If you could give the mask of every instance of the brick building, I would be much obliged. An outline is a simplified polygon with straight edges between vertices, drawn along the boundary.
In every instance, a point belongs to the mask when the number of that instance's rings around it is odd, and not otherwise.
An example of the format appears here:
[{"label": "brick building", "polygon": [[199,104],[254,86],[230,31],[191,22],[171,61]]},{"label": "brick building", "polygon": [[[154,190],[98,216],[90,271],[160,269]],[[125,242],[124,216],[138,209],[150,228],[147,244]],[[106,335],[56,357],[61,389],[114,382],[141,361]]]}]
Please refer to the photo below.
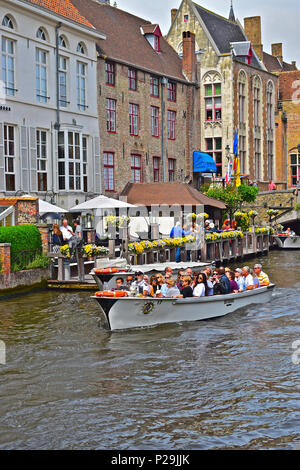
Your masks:
[{"label": "brick building", "polygon": [[186,36],[186,74],[182,69],[183,61],[163,37],[158,24],[151,23],[103,2],[98,2],[91,0],[72,0],[75,7],[90,21],[107,36],[107,40],[98,44],[98,107],[100,124],[101,150],[103,165],[103,194],[117,197],[128,182],[190,181],[192,177],[192,151],[199,146],[197,140],[200,132],[199,119],[199,101],[196,97],[199,91],[195,84],[195,72],[190,65],[196,52],[189,48],[190,38]]},{"label": "brick building", "polygon": [[278,78],[267,70],[256,50],[256,40],[251,43],[239,21],[235,19],[232,7],[229,20],[203,8],[190,0],[183,0],[178,10],[172,9],[171,14],[171,26],[166,39],[180,55],[183,51],[182,33],[187,30],[195,34],[195,50],[201,52],[200,102],[202,130],[201,135],[201,150],[213,156],[216,162],[218,170],[218,176],[225,176],[229,157],[233,147],[234,129],[237,128],[239,136],[239,152],[241,160],[241,171],[257,182],[260,187],[264,188],[269,178],[274,178],[276,165],[275,140],[275,111],[277,103]]}]

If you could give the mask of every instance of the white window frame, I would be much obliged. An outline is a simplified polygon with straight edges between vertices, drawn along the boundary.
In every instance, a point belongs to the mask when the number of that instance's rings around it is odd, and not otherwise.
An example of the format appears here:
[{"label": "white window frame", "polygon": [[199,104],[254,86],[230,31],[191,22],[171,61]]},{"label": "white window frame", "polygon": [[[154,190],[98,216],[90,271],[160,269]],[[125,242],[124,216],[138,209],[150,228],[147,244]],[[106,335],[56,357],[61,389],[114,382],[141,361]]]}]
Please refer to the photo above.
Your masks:
[{"label": "white window frame", "polygon": [[[2,56],[1,65],[1,78],[4,85],[4,91],[5,95],[10,96],[15,96],[16,91],[16,86],[15,81],[16,77],[15,68],[16,61],[15,60],[16,56],[15,52],[16,48],[16,41],[8,37],[2,36],[1,39],[1,58]],[[12,47],[12,52],[8,52],[8,43],[11,43]],[[10,71],[13,76],[11,81],[8,77]],[[12,68],[9,67],[12,62]],[[4,43],[5,45],[5,51],[4,48]]]},{"label": "white window frame", "polygon": [[[86,103],[87,103],[87,63],[85,63],[81,61],[77,61],[76,64],[76,78],[77,100],[77,108],[81,111],[85,111],[88,107]],[[80,68],[83,67],[83,69]],[[83,71],[84,73],[81,72]]]},{"label": "white window frame", "polygon": [[[16,126],[9,124],[4,124],[4,149],[5,171],[5,185],[6,191],[11,192],[16,191],[17,184],[16,177],[16,164],[17,158],[16,151],[17,147],[16,130]],[[6,177],[11,175],[15,176],[14,177],[14,189],[8,189],[7,186]],[[13,140],[9,139],[9,128],[13,128]],[[12,142],[13,152],[11,152],[11,144]],[[12,163],[12,170],[8,169]]]},{"label": "white window frame", "polygon": [[[60,107],[64,108],[68,107],[68,90],[67,83],[68,63],[68,59],[65,57],[60,55],[59,58],[59,69],[58,73],[59,85],[59,99]],[[64,88],[64,95],[62,91],[64,86],[65,90]],[[64,78],[64,82],[60,79]]]},{"label": "white window frame", "polygon": [[[48,179],[47,175],[48,171],[48,138],[47,131],[42,129],[36,129],[36,134],[37,156],[37,187],[39,192],[43,192],[47,191],[48,187]],[[46,176],[46,188],[42,189],[39,189],[39,175]],[[42,134],[45,136],[45,140],[41,140]]]},{"label": "white window frame", "polygon": [[[48,93],[48,51],[38,48],[36,48],[35,66],[36,74],[35,76],[36,80],[36,98],[37,102],[42,103],[47,103],[49,98],[47,95]],[[41,54],[45,54],[45,63],[41,59]],[[42,83],[45,82],[45,86],[43,89]],[[42,76],[42,73],[44,73],[45,77]]]},{"label": "white window frame", "polygon": [[[83,144],[82,140],[83,136],[80,132],[69,130],[63,130],[58,133],[58,138],[63,133],[64,153],[64,158],[59,158],[58,154],[58,185],[59,191],[72,192],[84,192],[83,189]],[[64,188],[61,187],[60,182],[60,178],[64,178]],[[60,163],[64,164],[64,172],[60,172]],[[79,144],[76,143],[76,134],[79,138]],[[69,143],[69,138],[72,134],[72,143]],[[79,148],[79,154],[77,149]],[[72,165],[73,169],[71,171]]]}]

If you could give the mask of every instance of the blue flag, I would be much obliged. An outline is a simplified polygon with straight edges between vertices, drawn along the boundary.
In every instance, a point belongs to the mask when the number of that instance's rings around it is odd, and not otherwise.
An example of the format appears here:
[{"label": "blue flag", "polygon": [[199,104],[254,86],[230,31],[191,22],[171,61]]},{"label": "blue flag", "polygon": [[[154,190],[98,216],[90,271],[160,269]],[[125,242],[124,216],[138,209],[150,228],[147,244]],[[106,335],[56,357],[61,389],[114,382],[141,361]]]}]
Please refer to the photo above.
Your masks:
[{"label": "blue flag", "polygon": [[237,130],[235,127],[235,135],[234,139],[233,152],[235,156],[237,156],[238,146],[238,139]]}]

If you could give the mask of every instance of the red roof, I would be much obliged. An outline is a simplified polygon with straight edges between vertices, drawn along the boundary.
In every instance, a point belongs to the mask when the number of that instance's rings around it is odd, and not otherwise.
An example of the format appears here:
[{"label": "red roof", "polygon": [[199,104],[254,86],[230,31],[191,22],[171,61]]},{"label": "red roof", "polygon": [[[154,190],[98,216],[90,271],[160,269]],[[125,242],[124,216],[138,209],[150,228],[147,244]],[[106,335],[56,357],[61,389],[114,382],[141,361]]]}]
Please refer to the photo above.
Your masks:
[{"label": "red roof", "polygon": [[83,16],[79,12],[76,7],[72,4],[70,0],[29,0],[30,2],[53,11],[54,12],[71,20],[81,24],[90,27],[94,26]]},{"label": "red roof", "polygon": [[186,205],[196,206],[201,204],[221,209],[225,209],[226,205],[221,201],[208,197],[186,183],[128,183],[120,195],[127,196],[127,202],[131,204],[148,206],[157,205],[166,205],[170,206],[177,205],[181,206]]}]

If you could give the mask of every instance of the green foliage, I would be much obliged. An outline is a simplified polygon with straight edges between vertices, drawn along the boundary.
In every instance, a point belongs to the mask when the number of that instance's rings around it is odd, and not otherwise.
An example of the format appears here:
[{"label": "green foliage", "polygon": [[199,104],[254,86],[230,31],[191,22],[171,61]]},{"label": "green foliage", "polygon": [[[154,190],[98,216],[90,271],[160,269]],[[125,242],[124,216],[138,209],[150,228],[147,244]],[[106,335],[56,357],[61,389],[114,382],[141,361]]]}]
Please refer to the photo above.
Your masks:
[{"label": "green foliage", "polygon": [[245,184],[242,184],[237,190],[238,194],[241,196],[242,200],[242,202],[245,202],[250,203],[255,202],[259,191],[258,187],[254,186],[249,186]]},{"label": "green foliage", "polygon": [[233,214],[239,207],[243,200],[240,194],[233,185],[229,185],[224,188],[219,185],[215,185],[209,189],[206,193],[207,196],[213,198],[223,201],[226,205],[230,214],[231,218]]},{"label": "green foliage", "polygon": [[48,257],[47,257],[43,254],[39,255],[37,255],[33,261],[29,263],[26,267],[26,269],[33,269],[48,268],[50,263],[50,261]]},{"label": "green foliage", "polygon": [[300,203],[297,203],[296,206],[296,211],[300,211]]},{"label": "green foliage", "polygon": [[210,189],[211,183],[206,183],[202,185],[201,186],[200,191],[205,194],[206,194],[209,189]]},{"label": "green foliage", "polygon": [[226,205],[230,214],[231,220],[234,213],[241,205],[244,202],[250,203],[255,201],[257,197],[258,192],[258,188],[253,186],[249,186],[243,183],[239,188],[236,188],[232,185],[228,185],[224,187],[220,185],[215,185],[209,188],[205,193],[208,197],[211,197],[223,201]]},{"label": "green foliage", "polygon": [[37,227],[33,225],[20,225],[22,226],[8,227],[0,227],[0,243],[11,243],[11,257],[13,258],[18,255],[19,251],[28,251],[40,253],[42,249],[41,235]]}]

